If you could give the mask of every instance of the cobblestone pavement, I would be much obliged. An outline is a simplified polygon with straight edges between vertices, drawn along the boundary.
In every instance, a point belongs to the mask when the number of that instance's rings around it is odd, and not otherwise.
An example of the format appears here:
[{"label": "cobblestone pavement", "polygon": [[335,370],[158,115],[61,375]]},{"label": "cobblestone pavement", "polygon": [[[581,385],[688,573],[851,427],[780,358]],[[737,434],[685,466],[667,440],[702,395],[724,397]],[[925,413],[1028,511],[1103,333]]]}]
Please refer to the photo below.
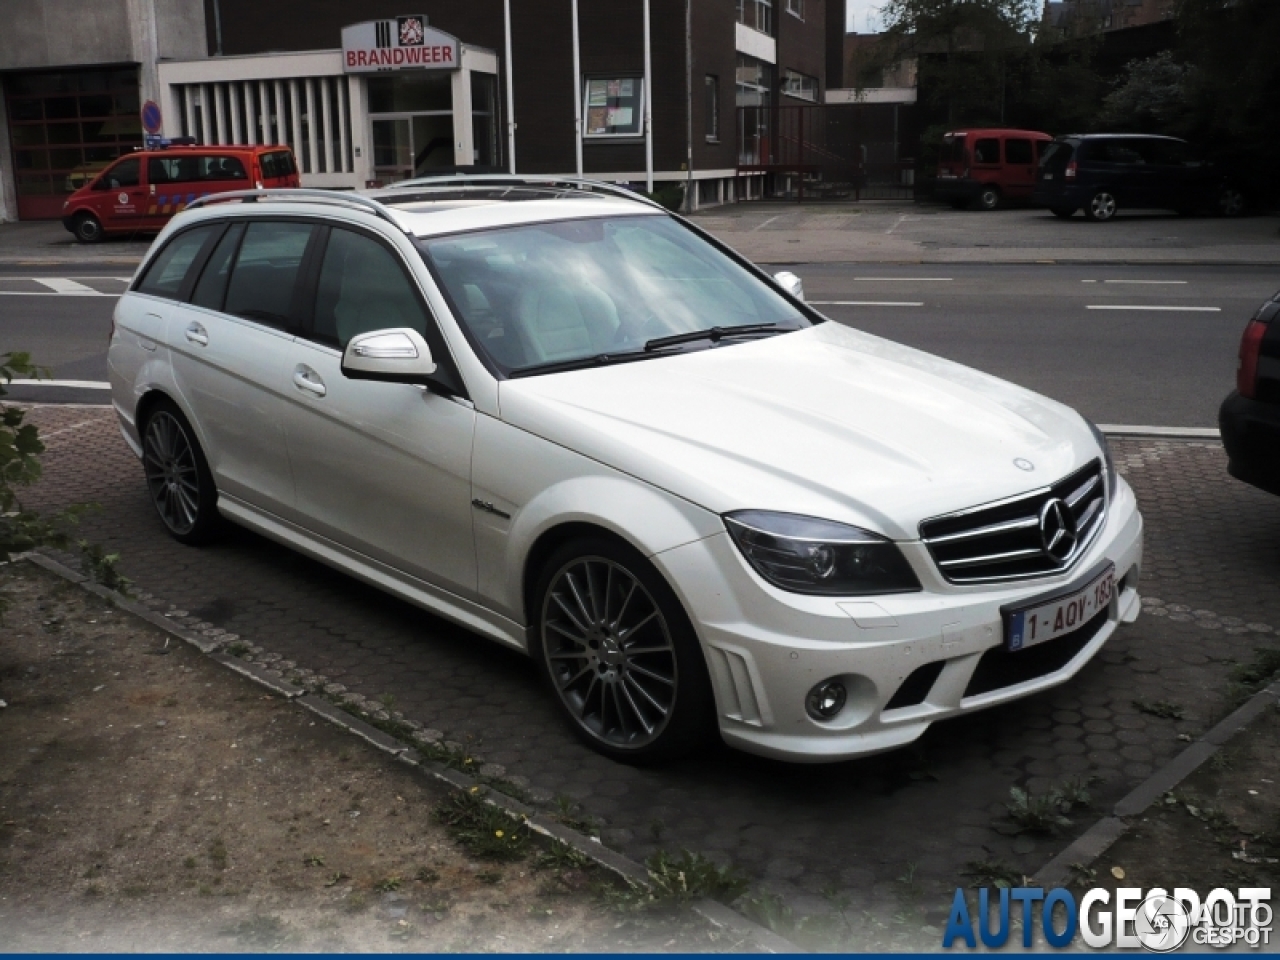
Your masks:
[{"label": "cobblestone pavement", "polygon": [[[1038,791],[1064,779],[1092,776],[1096,809],[1114,802],[1184,746],[1179,734],[1197,735],[1227,710],[1231,663],[1250,661],[1255,648],[1276,644],[1280,622],[1280,501],[1226,478],[1224,452],[1215,444],[1133,439],[1112,441],[1121,468],[1136,489],[1147,520],[1146,616],[1119,631],[1102,654],[1069,684],[1033,699],[934,727],[917,745],[882,756],[830,766],[792,766],[723,750],[676,766],[644,770],[610,762],[580,745],[562,725],[525,659],[248,532],[234,529],[218,546],[195,551],[167,538],[145,496],[139,465],[127,450],[107,408],[45,407],[31,414],[46,439],[45,480],[28,500],[40,509],[90,499],[102,507],[82,522],[84,534],[123,554],[121,569],[155,605],[240,635],[263,650],[263,657],[311,669],[365,697],[393,696],[398,710],[523,779],[545,797],[568,796],[602,824],[604,842],[640,860],[657,848],[688,848],[740,866],[762,886],[789,897],[799,908],[820,911],[833,887],[879,916],[893,916],[907,901],[938,908],[970,861],[991,861],[1030,874],[1070,839],[1018,835],[1004,813],[1012,784]],[[1182,719],[1154,717],[1135,704],[1176,703]],[[1077,833],[1096,818],[1087,812],[1075,823]]]}]

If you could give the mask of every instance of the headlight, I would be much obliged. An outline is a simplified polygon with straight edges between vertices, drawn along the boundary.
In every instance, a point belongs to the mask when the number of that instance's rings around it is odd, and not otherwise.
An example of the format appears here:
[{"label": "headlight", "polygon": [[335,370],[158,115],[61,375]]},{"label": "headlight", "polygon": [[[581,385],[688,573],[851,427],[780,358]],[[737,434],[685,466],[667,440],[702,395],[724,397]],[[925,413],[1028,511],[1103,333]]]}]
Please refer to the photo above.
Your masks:
[{"label": "headlight", "polygon": [[799,515],[758,511],[740,511],[723,517],[730,535],[756,572],[773,585],[797,593],[839,596],[860,596],[919,591],[922,586],[896,545],[884,537],[853,526]]},{"label": "headlight", "polygon": [[1117,476],[1115,464],[1107,439],[1094,423],[1086,419],[1088,425],[1103,454],[1106,471],[1108,501],[1113,497],[1116,489]]}]

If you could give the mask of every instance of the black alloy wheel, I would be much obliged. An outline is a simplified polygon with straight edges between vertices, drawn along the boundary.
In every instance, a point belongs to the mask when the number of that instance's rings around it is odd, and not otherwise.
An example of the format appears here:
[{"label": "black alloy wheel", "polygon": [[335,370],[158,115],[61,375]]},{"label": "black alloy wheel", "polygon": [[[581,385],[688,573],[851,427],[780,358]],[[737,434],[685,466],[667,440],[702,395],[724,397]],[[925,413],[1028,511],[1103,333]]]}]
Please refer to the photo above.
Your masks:
[{"label": "black alloy wheel", "polygon": [[193,545],[206,542],[216,533],[219,520],[216,507],[217,494],[207,462],[191,427],[177,407],[169,401],[162,400],[150,411],[142,428],[143,467],[151,500],[167,530],[178,541]]},{"label": "black alloy wheel", "polygon": [[104,235],[101,224],[96,217],[88,213],[80,213],[73,222],[73,232],[77,239],[86,244],[96,243],[102,240]]},{"label": "black alloy wheel", "polygon": [[566,719],[579,736],[599,751],[617,759],[636,762],[677,757],[700,745],[713,727],[712,695],[705,661],[693,628],[671,589],[647,560],[626,545],[603,538],[578,541],[561,548],[548,560],[536,593],[536,618],[531,638],[534,656]]}]

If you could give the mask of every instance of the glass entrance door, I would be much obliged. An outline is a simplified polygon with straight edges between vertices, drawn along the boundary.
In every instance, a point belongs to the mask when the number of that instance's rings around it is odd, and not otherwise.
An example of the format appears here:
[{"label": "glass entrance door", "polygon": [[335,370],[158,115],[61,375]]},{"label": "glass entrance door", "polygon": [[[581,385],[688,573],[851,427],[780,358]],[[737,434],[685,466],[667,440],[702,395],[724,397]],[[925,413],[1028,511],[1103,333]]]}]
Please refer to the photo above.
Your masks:
[{"label": "glass entrance door", "polygon": [[410,123],[408,118],[374,119],[372,125],[375,178],[382,183],[388,184],[414,176],[414,154]]}]

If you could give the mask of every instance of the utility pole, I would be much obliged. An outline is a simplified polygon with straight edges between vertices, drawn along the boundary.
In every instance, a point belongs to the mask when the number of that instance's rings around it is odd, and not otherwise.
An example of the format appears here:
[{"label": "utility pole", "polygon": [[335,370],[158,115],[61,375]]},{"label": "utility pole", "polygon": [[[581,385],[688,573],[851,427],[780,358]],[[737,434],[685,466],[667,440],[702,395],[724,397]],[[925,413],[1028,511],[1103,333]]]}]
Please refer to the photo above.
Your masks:
[{"label": "utility pole", "polygon": [[506,96],[507,104],[508,160],[509,174],[516,174],[515,134],[516,126],[514,108],[513,74],[511,15],[510,0],[504,0]]},{"label": "utility pole", "polygon": [[651,50],[651,23],[650,0],[644,0],[643,5],[644,51],[644,65],[645,85],[643,105],[643,118],[645,137],[646,175],[646,190],[651,195],[654,189],[653,170],[652,99],[653,101]]},{"label": "utility pole", "polygon": [[575,151],[576,159],[576,172],[579,179],[584,176],[583,148],[582,81],[580,62],[580,42],[578,0],[571,0],[572,24],[574,103]]}]

